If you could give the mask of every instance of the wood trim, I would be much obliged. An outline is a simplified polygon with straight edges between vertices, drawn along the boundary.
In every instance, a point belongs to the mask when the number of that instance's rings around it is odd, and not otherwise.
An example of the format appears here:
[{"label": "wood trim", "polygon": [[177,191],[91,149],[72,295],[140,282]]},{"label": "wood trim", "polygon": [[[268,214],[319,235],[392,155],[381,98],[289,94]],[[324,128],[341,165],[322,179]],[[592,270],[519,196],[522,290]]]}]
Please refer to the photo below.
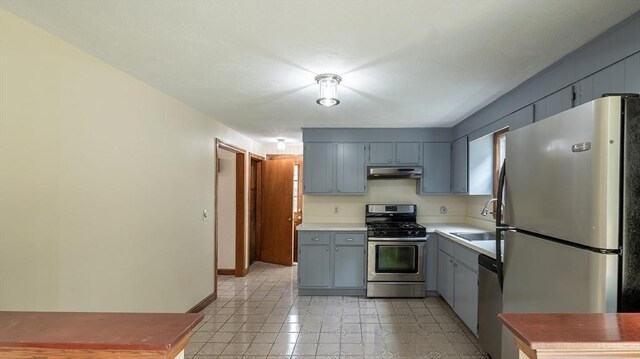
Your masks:
[{"label": "wood trim", "polygon": [[247,151],[239,147],[226,142],[218,138],[216,138],[216,144],[217,148],[219,148],[227,150],[234,153],[238,153],[245,154]]},{"label": "wood trim", "polygon": [[218,191],[219,173],[220,163],[218,155],[218,143],[219,141],[216,137],[215,142],[214,154],[215,158],[214,164],[215,168],[214,181],[214,247],[213,260],[214,264],[213,273],[213,293],[217,298],[217,287],[218,256],[217,258],[218,250]]},{"label": "wood trim", "polygon": [[288,154],[267,154],[267,160],[282,159],[292,158],[295,160],[302,155]]},{"label": "wood trim", "polygon": [[[265,160],[264,157],[252,155],[251,153],[249,179],[250,187],[253,182],[252,174],[253,175],[251,168],[254,161],[256,164],[256,176],[255,183],[256,187],[255,200],[255,226],[254,230],[255,240],[255,250],[256,248],[255,258],[256,262],[261,260],[261,232],[262,224],[261,220],[262,216],[262,164]],[[249,227],[249,232],[252,230]],[[249,207],[251,210],[251,203]]]},{"label": "wood trim", "polygon": [[202,311],[203,310],[217,298],[217,291],[215,291],[209,295],[202,300],[186,312],[188,313],[197,313]]},{"label": "wood trim", "polygon": [[508,127],[498,131],[493,134],[493,168],[494,172],[493,181],[493,197],[497,197],[500,167],[502,165],[499,163],[499,152],[497,151],[499,142],[502,137],[506,136],[509,130]]},{"label": "wood trim", "polygon": [[235,269],[223,269],[219,268],[217,271],[217,274],[220,275],[235,275],[236,271]]},{"label": "wood trim", "polygon": [[267,159],[264,157],[251,152],[249,152],[250,159],[254,160],[263,161]]},{"label": "wood trim", "polygon": [[236,245],[235,268],[235,273],[236,277],[241,277],[245,275],[245,261],[246,253],[245,239],[246,235],[245,230],[245,194],[247,189],[245,187],[245,170],[246,162],[244,153],[236,153],[236,226],[235,230],[236,234]]}]

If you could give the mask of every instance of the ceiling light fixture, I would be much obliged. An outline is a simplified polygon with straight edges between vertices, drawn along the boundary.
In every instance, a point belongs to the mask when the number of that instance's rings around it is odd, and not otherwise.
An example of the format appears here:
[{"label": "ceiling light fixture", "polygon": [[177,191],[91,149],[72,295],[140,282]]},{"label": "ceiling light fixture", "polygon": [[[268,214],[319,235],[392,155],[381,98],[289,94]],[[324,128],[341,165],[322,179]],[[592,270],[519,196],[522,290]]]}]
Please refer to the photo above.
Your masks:
[{"label": "ceiling light fixture", "polygon": [[276,149],[279,151],[284,151],[286,148],[285,139],[277,139]]},{"label": "ceiling light fixture", "polygon": [[342,78],[340,76],[333,74],[321,74],[317,76],[316,75],[315,80],[319,86],[319,97],[316,102],[320,105],[327,107],[338,105],[340,102],[337,98],[337,85],[341,82]]}]

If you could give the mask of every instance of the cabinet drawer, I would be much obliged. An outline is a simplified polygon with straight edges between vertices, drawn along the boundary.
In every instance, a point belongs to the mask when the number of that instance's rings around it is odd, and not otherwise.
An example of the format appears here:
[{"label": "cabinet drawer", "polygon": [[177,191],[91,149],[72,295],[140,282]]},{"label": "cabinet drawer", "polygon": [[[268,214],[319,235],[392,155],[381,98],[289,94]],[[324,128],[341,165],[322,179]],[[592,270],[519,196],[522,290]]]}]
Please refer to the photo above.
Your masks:
[{"label": "cabinet drawer", "polygon": [[335,238],[335,245],[364,245],[365,241],[365,237],[363,233],[336,233]]},{"label": "cabinet drawer", "polygon": [[478,253],[474,251],[468,249],[462,246],[457,244],[453,244],[454,246],[454,256],[458,262],[462,263],[477,273],[478,269]]},{"label": "cabinet drawer", "polygon": [[331,232],[299,232],[299,244],[302,245],[316,244],[329,245],[331,242]]},{"label": "cabinet drawer", "polygon": [[450,240],[444,237],[439,235],[438,238],[438,249],[452,256],[454,255],[453,246],[454,248],[454,243]]}]

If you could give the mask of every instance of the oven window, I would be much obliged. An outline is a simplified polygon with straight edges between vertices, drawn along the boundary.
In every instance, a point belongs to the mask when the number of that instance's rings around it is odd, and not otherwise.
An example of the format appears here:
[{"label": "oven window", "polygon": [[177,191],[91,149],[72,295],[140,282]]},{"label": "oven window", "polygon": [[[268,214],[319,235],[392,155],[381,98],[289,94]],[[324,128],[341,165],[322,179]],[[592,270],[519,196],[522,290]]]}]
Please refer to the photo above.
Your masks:
[{"label": "oven window", "polygon": [[418,273],[418,247],[409,245],[376,245],[376,273]]}]

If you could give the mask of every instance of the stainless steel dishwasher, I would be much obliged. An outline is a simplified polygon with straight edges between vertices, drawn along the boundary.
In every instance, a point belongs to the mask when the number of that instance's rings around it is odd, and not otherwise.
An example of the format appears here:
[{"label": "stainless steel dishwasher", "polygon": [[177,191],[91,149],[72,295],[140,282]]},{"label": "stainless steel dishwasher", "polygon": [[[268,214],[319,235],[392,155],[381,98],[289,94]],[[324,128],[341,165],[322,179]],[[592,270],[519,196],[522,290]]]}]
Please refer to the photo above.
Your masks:
[{"label": "stainless steel dishwasher", "polygon": [[501,343],[502,327],[497,317],[498,314],[502,312],[503,305],[502,298],[502,294],[497,275],[497,267],[496,260],[480,253],[478,259],[479,267],[478,282],[478,335],[480,344],[487,353],[494,359],[501,359]]}]

